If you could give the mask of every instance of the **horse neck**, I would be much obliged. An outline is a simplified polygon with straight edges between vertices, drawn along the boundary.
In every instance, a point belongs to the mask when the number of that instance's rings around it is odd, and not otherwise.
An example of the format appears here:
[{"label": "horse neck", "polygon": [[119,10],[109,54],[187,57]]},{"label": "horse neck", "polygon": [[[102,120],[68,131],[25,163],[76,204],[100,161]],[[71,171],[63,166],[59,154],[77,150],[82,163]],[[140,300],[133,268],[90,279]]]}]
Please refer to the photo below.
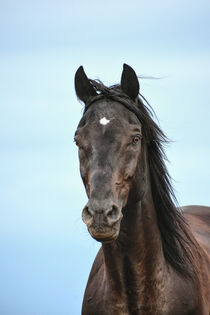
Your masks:
[{"label": "horse neck", "polygon": [[103,248],[106,267],[112,269],[114,265],[123,267],[124,262],[127,260],[133,265],[137,264],[142,266],[142,273],[147,273],[153,275],[157,266],[163,259],[162,245],[159,231],[157,221],[155,210],[151,196],[147,195],[143,200],[132,205],[132,204],[126,207],[123,219],[121,224],[121,228],[119,236],[117,240],[110,244],[103,244]]}]

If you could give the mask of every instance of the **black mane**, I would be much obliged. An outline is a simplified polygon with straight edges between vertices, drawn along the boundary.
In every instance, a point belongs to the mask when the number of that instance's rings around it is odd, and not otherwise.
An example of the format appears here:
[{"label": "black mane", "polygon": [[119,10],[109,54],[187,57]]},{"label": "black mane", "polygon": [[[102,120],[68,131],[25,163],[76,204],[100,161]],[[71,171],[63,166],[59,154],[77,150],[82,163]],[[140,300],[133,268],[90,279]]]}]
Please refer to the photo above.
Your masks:
[{"label": "black mane", "polygon": [[88,109],[91,104],[97,100],[105,98],[120,102],[122,104],[136,115],[142,126],[144,143],[146,143],[148,154],[148,160],[150,173],[152,193],[154,203],[157,215],[158,224],[162,241],[163,252],[166,260],[175,270],[185,277],[192,277],[192,255],[190,249],[190,245],[192,245],[192,240],[188,233],[187,223],[179,210],[177,210],[177,202],[171,182],[171,178],[167,170],[165,163],[166,157],[163,148],[164,144],[168,143],[168,139],[158,125],[153,121],[153,111],[144,97],[140,93],[136,102],[132,101],[121,89],[120,85],[114,85],[107,88],[102,82],[89,79],[90,82],[97,94],[96,96],[90,97],[85,106],[84,112]]}]

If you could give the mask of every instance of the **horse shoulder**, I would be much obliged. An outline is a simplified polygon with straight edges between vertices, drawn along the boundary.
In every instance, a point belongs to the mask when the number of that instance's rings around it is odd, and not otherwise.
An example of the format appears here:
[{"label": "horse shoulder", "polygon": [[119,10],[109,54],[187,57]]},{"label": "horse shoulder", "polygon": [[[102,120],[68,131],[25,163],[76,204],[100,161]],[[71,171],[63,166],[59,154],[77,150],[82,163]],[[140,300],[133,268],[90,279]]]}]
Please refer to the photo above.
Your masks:
[{"label": "horse shoulder", "polygon": [[184,216],[186,219],[189,225],[194,236],[200,245],[204,248],[207,253],[208,256],[210,256],[210,207],[200,206],[187,206],[182,208]]},{"label": "horse shoulder", "polygon": [[209,304],[208,308],[210,313],[210,303],[209,299],[210,293],[210,207],[200,206],[187,206],[182,208],[184,216],[196,240],[200,247],[200,258],[197,262],[197,266],[200,270],[199,272],[200,276],[201,286],[203,293],[204,298],[207,302],[205,303]]}]

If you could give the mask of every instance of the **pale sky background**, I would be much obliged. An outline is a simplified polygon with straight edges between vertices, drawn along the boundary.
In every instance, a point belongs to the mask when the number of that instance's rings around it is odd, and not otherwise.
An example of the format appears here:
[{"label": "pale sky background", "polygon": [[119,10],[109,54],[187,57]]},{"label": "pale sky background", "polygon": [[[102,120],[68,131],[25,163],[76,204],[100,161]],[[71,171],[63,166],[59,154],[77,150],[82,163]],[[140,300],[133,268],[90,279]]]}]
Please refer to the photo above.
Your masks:
[{"label": "pale sky background", "polygon": [[82,113],[82,106],[75,97],[73,80],[76,69],[83,64],[89,77],[99,78],[108,85],[119,82],[124,62],[132,66],[139,75],[162,77],[162,80],[140,80],[141,91],[151,104],[157,115],[162,128],[173,142],[167,149],[167,154],[170,161],[169,170],[172,176],[180,205],[193,204],[210,205],[209,181],[210,175],[210,82],[210,2],[205,0],[197,1],[170,1],[158,0],[138,1],[108,0],[46,1],[0,0],[0,105],[1,109],[0,124],[0,185],[1,189],[0,206],[0,315],[80,315],[82,299],[89,272],[99,244],[90,237],[81,219],[81,212],[86,200],[86,195],[80,178],[77,154],[77,149],[73,143],[73,135]]}]

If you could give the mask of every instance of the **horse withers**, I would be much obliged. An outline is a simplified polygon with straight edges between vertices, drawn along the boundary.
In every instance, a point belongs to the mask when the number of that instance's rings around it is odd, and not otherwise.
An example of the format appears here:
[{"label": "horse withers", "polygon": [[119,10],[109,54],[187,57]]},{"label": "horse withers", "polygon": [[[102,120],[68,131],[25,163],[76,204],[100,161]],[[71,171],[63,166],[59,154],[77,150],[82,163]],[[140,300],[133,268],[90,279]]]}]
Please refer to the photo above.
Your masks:
[{"label": "horse withers", "polygon": [[82,218],[86,225],[91,236],[102,244],[93,264],[85,292],[82,310],[82,315],[121,315],[125,314],[170,315],[210,315],[210,207],[191,206],[178,209],[169,174],[165,166],[163,146],[167,139],[164,133],[152,118],[152,111],[145,99],[139,92],[139,83],[135,71],[129,66],[124,64],[120,85],[108,87],[99,81],[88,79],[82,66],[77,71],[75,77],[75,86],[77,97],[85,103],[84,112],[75,134],[75,141],[79,149],[80,171],[88,197],[88,201],[82,212]]}]

